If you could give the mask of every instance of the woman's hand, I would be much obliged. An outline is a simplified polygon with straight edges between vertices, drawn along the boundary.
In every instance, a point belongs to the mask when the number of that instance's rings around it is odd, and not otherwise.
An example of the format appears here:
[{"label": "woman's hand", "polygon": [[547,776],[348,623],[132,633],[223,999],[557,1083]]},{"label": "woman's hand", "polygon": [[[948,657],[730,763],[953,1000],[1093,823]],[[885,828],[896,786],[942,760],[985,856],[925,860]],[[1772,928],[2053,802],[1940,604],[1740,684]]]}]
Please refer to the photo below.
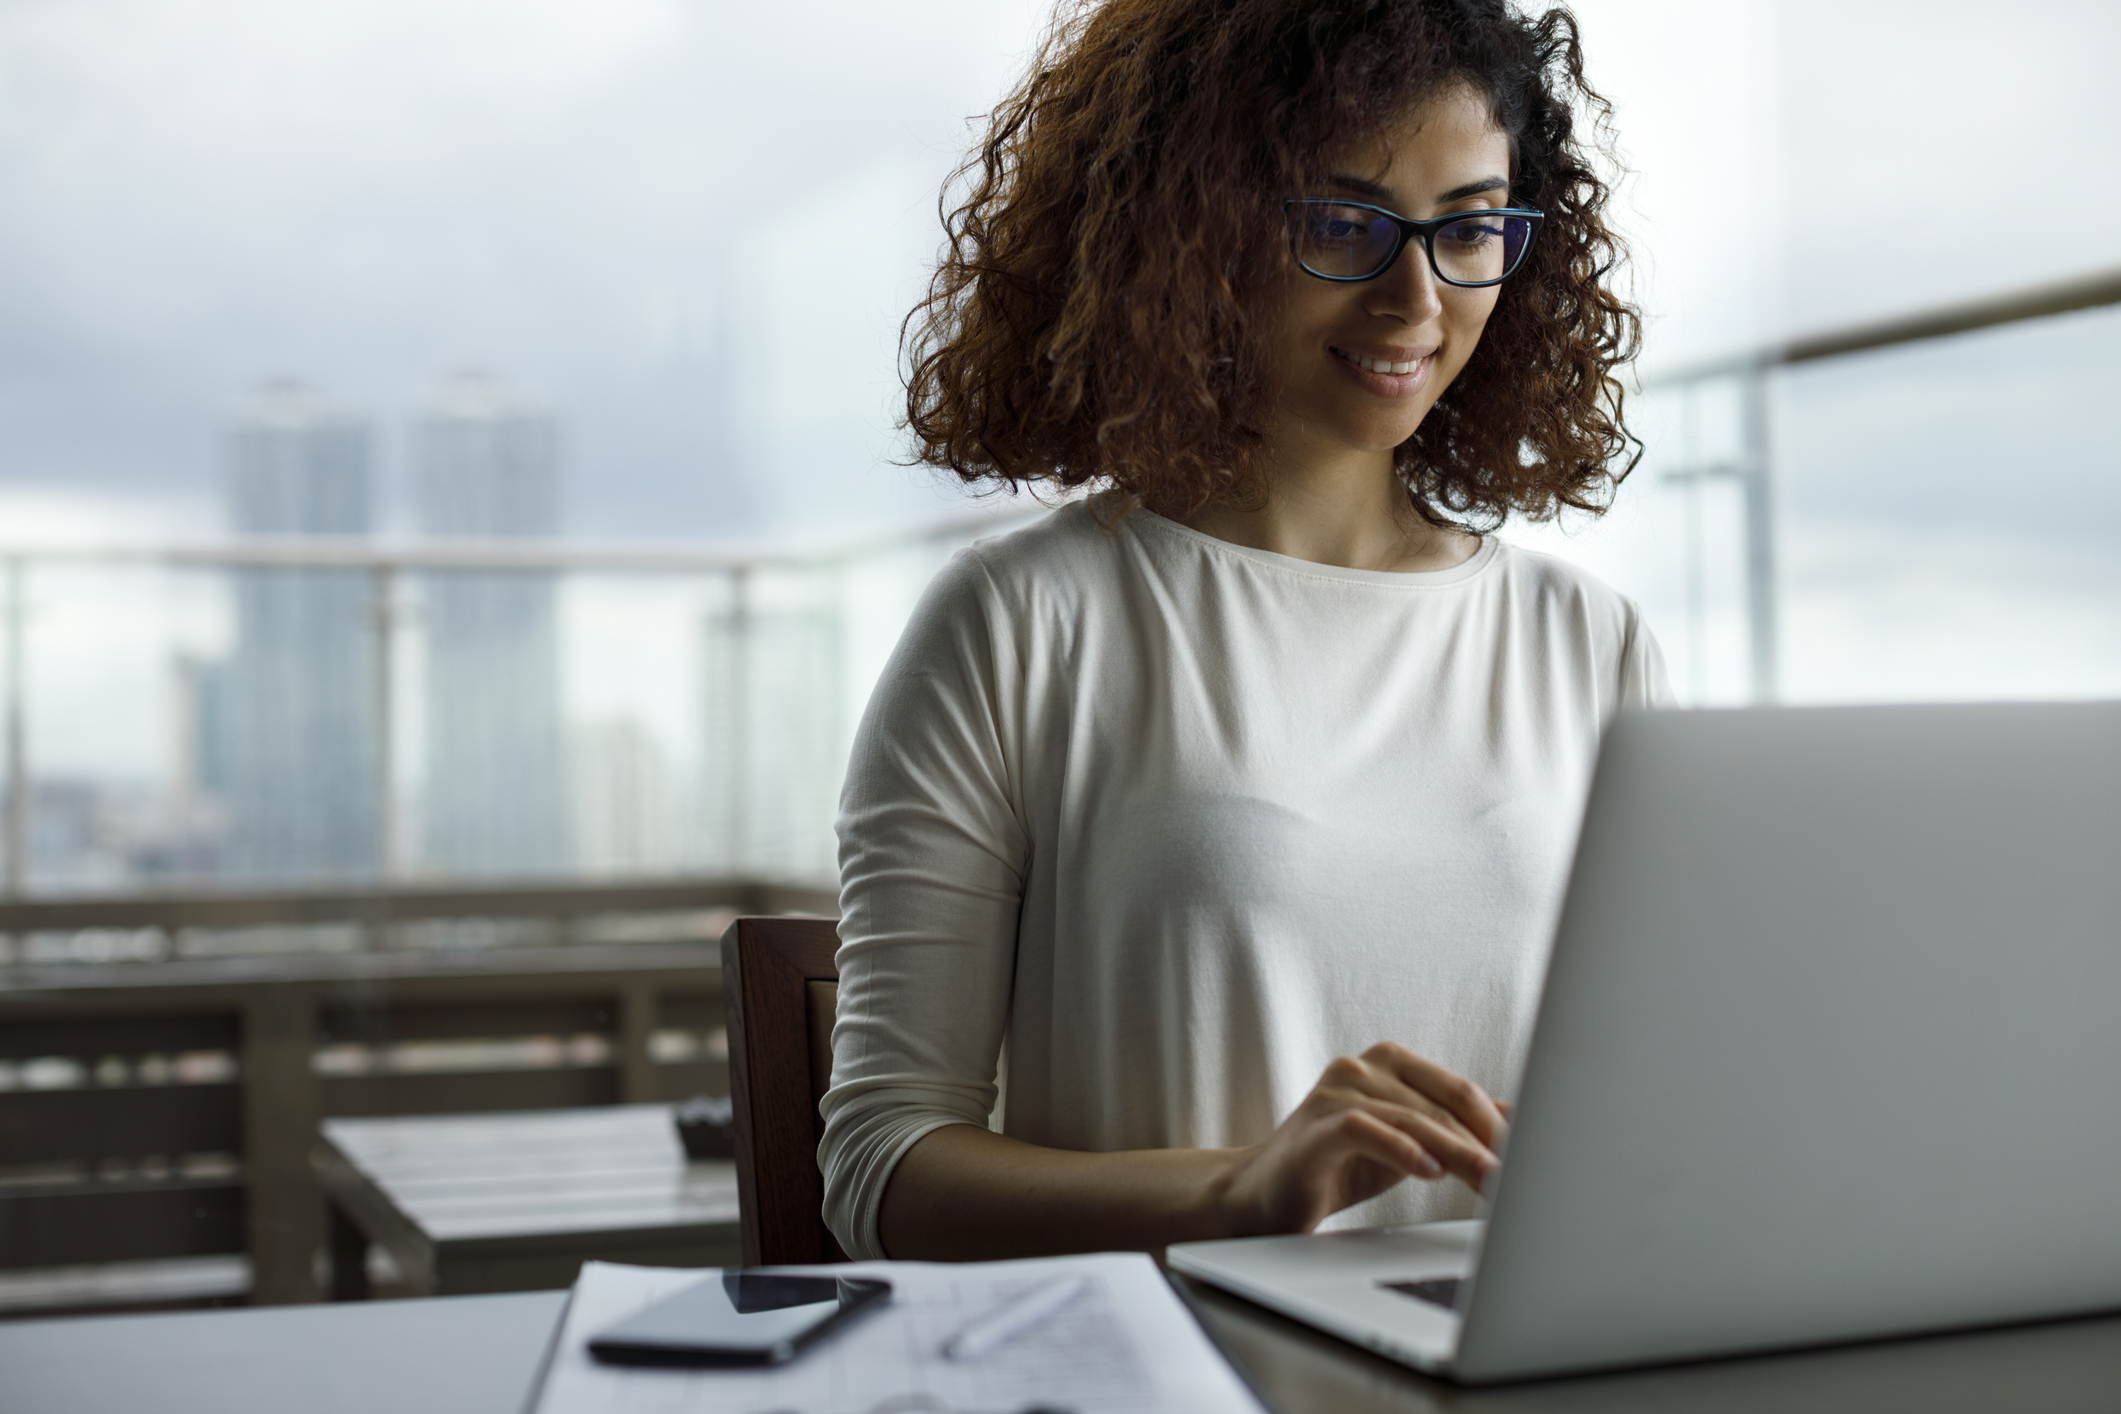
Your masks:
[{"label": "woman's hand", "polygon": [[1452,1173],[1477,1189],[1494,1171],[1508,1112],[1468,1080],[1389,1042],[1331,1064],[1306,1100],[1263,1143],[1245,1148],[1083,1152],[1044,1148],[966,1122],[935,1128],[911,1146],[887,1183],[878,1216],[881,1243],[893,1258],[961,1260],[1112,1250],[1155,1250],[1174,1242],[1311,1230],[1328,1215],[1384,1191],[1408,1175],[1434,1179]]},{"label": "woman's hand", "polygon": [[1356,1057],[1333,1060],[1308,1096],[1263,1144],[1228,1152],[1231,1165],[1220,1186],[1236,1235],[1306,1232],[1337,1211],[1380,1194],[1408,1176],[1434,1180],[1453,1174],[1478,1192],[1498,1167],[1496,1152],[1507,1126],[1504,1110],[1477,1085],[1395,1043],[1384,1042]]}]

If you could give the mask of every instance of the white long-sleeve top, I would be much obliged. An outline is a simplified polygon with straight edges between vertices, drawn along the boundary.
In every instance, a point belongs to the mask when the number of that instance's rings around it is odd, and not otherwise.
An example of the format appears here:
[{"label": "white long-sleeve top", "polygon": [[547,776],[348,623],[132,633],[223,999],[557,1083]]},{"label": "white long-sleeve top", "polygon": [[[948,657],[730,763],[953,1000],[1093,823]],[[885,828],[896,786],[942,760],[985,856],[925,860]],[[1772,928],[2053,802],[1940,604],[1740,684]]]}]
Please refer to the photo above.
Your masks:
[{"label": "white long-sleeve top", "polygon": [[[918,1138],[947,1123],[989,1124],[1032,1144],[1082,1151],[1237,1145],[1262,1140],[1307,1094],[1330,1059],[1394,1039],[1506,1098],[1514,1094],[1599,734],[1616,710],[1666,696],[1660,653],[1633,603],[1571,565],[1485,538],[1466,563],[1433,573],[1341,569],[1229,544],[1141,510],[1108,530],[1079,502],[960,554],[929,587],[875,691],[853,749],[839,820],[842,908],[832,1086],[822,1101],[826,1221],[851,1257],[879,1259],[878,1205],[893,1167]],[[1340,1216],[1339,1224],[1421,1221],[1470,1213],[1471,1193],[1451,1181],[1406,1183]]]}]

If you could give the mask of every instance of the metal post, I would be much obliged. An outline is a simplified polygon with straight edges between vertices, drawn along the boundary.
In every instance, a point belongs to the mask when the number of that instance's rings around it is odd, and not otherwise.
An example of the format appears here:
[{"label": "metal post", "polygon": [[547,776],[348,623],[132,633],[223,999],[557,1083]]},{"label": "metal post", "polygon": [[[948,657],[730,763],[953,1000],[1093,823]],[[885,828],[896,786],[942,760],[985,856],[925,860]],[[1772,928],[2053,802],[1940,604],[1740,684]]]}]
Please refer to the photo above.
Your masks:
[{"label": "metal post", "polygon": [[385,895],[397,872],[397,848],[394,802],[394,678],[395,614],[394,609],[395,567],[388,563],[377,563],[372,570],[375,668],[374,729],[375,755],[373,789],[375,844],[374,881],[377,899],[370,937],[371,947],[387,946],[389,922]]},{"label": "metal post", "polygon": [[1688,633],[1688,681],[1691,706],[1699,707],[1705,703],[1707,678],[1705,658],[1707,651],[1704,522],[1702,498],[1707,469],[1701,463],[1696,432],[1696,407],[1699,383],[1682,385],[1682,436],[1685,506],[1685,585]]},{"label": "metal post", "polygon": [[7,560],[6,668],[7,672],[6,739],[5,895],[20,898],[26,887],[26,860],[29,843],[29,787],[26,754],[24,667],[24,631],[26,615],[23,562],[19,555]]},{"label": "metal post", "polygon": [[1743,377],[1744,475],[1746,526],[1747,607],[1751,658],[1752,700],[1763,704],[1775,701],[1779,692],[1779,655],[1772,491],[1772,453],[1769,424],[1770,365],[1756,361]]},{"label": "metal post", "polygon": [[752,636],[749,609],[750,567],[740,565],[731,571],[730,645],[728,694],[730,727],[727,834],[731,856],[727,868],[740,873],[748,867],[749,763]]}]

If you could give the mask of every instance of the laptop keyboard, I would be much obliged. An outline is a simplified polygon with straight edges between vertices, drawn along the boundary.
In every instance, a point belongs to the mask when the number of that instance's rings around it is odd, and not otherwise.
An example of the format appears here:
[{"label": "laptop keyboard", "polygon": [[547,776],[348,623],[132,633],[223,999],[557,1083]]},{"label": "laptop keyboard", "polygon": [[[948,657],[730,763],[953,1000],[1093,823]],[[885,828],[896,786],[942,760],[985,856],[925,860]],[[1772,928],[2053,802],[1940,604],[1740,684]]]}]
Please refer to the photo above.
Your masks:
[{"label": "laptop keyboard", "polygon": [[1448,1310],[1454,1310],[1461,1283],[1461,1278],[1450,1277],[1415,1281],[1379,1283],[1383,1287]]}]

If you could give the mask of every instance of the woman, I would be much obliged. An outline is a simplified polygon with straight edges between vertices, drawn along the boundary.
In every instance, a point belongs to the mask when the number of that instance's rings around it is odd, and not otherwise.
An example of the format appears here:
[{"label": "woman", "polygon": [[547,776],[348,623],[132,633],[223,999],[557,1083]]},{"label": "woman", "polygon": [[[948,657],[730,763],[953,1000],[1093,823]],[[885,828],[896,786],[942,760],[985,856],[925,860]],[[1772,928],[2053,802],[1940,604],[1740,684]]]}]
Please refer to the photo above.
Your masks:
[{"label": "woman", "polygon": [[842,805],[841,987],[823,1145],[827,1222],[851,1256],[949,1259],[1156,1246],[1179,1240],[1463,1215],[1494,1166],[1534,1004],[1587,776],[1604,721],[1663,692],[1658,651],[1632,604],[1580,572],[1480,534],[1509,515],[1603,508],[1627,443],[1611,369],[1634,352],[1636,316],[1604,283],[1618,253],[1571,109],[1599,110],[1565,12],[1528,22],[1497,0],[1113,0],[1059,26],[1026,82],[997,112],[929,298],[910,321],[909,420],[927,460],[974,482],[1103,488],[1024,531],[974,546],[937,577],[880,682],[858,737]]}]

